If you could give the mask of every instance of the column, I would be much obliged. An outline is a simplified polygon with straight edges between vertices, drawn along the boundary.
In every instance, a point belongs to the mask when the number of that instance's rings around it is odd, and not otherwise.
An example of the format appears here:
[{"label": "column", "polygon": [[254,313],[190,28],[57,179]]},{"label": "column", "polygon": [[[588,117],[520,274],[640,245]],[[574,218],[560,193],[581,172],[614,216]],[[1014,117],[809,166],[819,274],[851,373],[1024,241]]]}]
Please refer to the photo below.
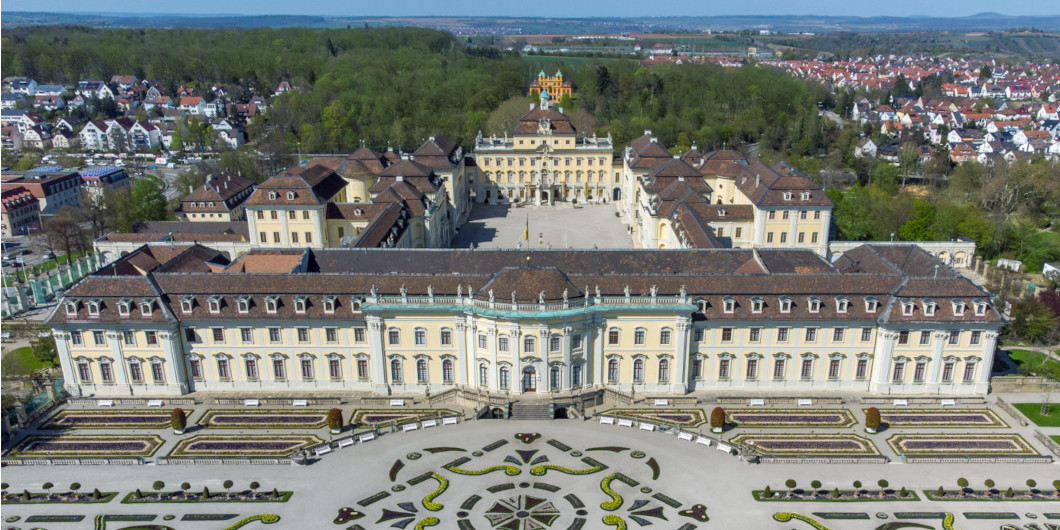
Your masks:
[{"label": "column", "polygon": [[[498,334],[495,326],[491,326],[487,331],[488,335],[489,358],[490,364],[489,371],[490,375],[489,380],[489,390],[500,392],[499,381],[499,371],[497,347]],[[511,348],[511,342],[508,347]]]},{"label": "column", "polygon": [[603,385],[604,379],[604,367],[605,363],[604,348],[604,338],[606,334],[606,320],[602,317],[597,317],[593,322],[595,331],[594,344],[592,355],[591,366],[593,374],[593,384],[599,386]]},{"label": "column", "polygon": [[467,385],[468,381],[467,374],[469,361],[474,363],[474,354],[469,358],[467,350],[466,331],[465,332],[466,325],[462,317],[457,319],[454,325],[456,338],[457,362],[457,372],[456,377],[458,386]]},{"label": "column", "polygon": [[80,396],[82,395],[71,353],[67,342],[70,335],[68,332],[57,332],[54,334],[56,346],[64,381],[64,386],[67,392],[73,396]]},{"label": "column", "polygon": [[539,330],[538,353],[538,359],[535,377],[539,378],[539,383],[537,387],[537,392],[552,392],[551,384],[551,380],[549,372],[550,368],[549,359],[549,331],[547,327]]},{"label": "column", "polygon": [[879,393],[890,387],[890,377],[891,361],[895,342],[898,337],[898,332],[891,330],[880,330],[878,333],[878,338],[874,352],[872,376],[869,388],[870,392],[875,393]]},{"label": "column", "polygon": [[511,394],[522,394],[523,390],[522,381],[522,366],[520,360],[520,349],[522,346],[522,331],[518,328],[512,331],[512,335],[509,346],[512,366],[510,372],[509,390]]},{"label": "column", "polygon": [[127,392],[132,395],[131,383],[127,374],[127,364],[122,347],[123,339],[121,333],[112,332],[108,332],[108,338],[112,354],[114,361],[112,365],[115,385],[124,385]]},{"label": "column", "polygon": [[671,392],[683,394],[687,392],[688,381],[687,368],[689,352],[689,335],[691,327],[691,320],[688,318],[682,318],[677,321],[676,326],[677,330],[675,343],[674,356],[671,378]]},{"label": "column", "polygon": [[[984,342],[982,360],[978,367],[979,373],[975,385],[974,392],[978,394],[986,394],[989,388],[989,382],[999,334],[997,331],[988,331],[984,333]],[[955,374],[956,378],[962,374]]]},{"label": "column", "polygon": [[563,328],[562,348],[563,358],[563,365],[561,369],[561,386],[563,391],[570,391],[572,387],[571,372],[572,372],[571,351],[573,327],[568,325]]},{"label": "column", "polygon": [[934,332],[935,341],[926,381],[925,389],[927,393],[937,393],[940,386],[940,381],[939,381],[941,365],[943,364],[942,357],[944,346],[948,338],[948,332],[941,331]]},{"label": "column", "polygon": [[183,352],[177,334],[172,331],[163,331],[158,333],[159,339],[162,343],[165,357],[164,367],[167,380],[167,386],[176,385],[179,394],[184,394],[188,392],[188,385],[185,370],[185,365]]},{"label": "column", "polygon": [[383,324],[380,318],[375,316],[366,317],[368,332],[369,352],[372,372],[371,376],[373,387],[373,391],[379,394],[389,395],[389,390],[387,368],[384,356],[384,349]]}]

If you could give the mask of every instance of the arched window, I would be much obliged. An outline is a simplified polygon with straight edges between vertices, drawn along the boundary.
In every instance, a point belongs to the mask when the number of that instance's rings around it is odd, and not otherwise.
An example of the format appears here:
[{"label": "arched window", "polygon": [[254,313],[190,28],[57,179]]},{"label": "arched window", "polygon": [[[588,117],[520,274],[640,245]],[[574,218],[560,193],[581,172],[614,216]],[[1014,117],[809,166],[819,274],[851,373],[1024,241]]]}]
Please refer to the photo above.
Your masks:
[{"label": "arched window", "polygon": [[454,380],[453,367],[453,363],[451,359],[446,359],[442,361],[443,383],[451,384]]},{"label": "arched window", "polygon": [[633,376],[634,382],[644,382],[644,361],[641,359],[635,359],[633,366]]},{"label": "arched window", "polygon": [[617,360],[613,359],[608,361],[608,382],[614,384],[618,382],[619,372],[619,364]]},{"label": "arched window", "polygon": [[552,390],[558,389],[561,386],[560,381],[560,370],[559,366],[553,366],[550,368],[549,381],[549,388]]},{"label": "arched window", "polygon": [[402,366],[400,359],[393,359],[391,362],[391,381],[394,383],[400,383],[403,381]]},{"label": "arched window", "polygon": [[428,381],[428,376],[427,361],[424,359],[419,359],[416,364],[417,382],[420,384],[426,384]]},{"label": "arched window", "polygon": [[659,361],[658,372],[658,378],[660,383],[665,383],[669,382],[670,374],[670,368],[668,359],[663,359]]},{"label": "arched window", "polygon": [[508,367],[502,366],[499,371],[499,385],[501,390],[506,390],[510,388],[510,372]]},{"label": "arched window", "polygon": [[489,383],[489,368],[484,364],[479,366],[479,387],[487,387]]},{"label": "arched window", "polygon": [[524,339],[524,353],[535,353],[535,338],[531,335],[527,335]]}]

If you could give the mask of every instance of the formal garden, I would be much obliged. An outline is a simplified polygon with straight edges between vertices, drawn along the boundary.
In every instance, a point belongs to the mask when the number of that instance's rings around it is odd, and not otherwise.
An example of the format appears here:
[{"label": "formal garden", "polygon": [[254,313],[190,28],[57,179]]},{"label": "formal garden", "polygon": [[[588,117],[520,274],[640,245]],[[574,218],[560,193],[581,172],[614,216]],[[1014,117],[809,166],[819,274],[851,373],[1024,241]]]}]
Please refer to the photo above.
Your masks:
[{"label": "formal garden", "polygon": [[52,492],[56,485],[50,482],[45,482],[42,486],[43,492],[31,492],[25,489],[21,492],[10,492],[8,483],[2,483],[2,502],[6,504],[37,504],[60,503],[107,503],[117,496],[117,492],[102,492],[98,489],[93,489],[90,493],[85,493],[81,484],[77,482],[71,483],[66,491]]},{"label": "formal garden", "polygon": [[729,409],[726,414],[727,422],[736,427],[785,428],[842,428],[851,426],[857,423],[852,413],[846,409]]},{"label": "formal garden", "polygon": [[984,456],[1035,456],[1040,455],[1027,441],[1017,434],[895,434],[886,441],[896,453],[908,456],[963,456],[967,457]]},{"label": "formal garden", "polygon": [[24,439],[7,454],[13,457],[36,457],[40,458],[59,457],[150,457],[165,443],[159,435],[83,435],[61,434],[59,435],[33,435]]},{"label": "formal garden", "polygon": [[879,480],[875,483],[878,489],[865,489],[861,481],[856,480],[851,483],[852,489],[841,488],[837,486],[829,488],[817,479],[809,482],[810,489],[799,488],[796,479],[786,479],[783,489],[774,489],[767,485],[764,489],[751,491],[756,501],[811,501],[828,502],[919,501],[920,499],[916,492],[905,487],[892,488],[888,481],[883,479]]},{"label": "formal garden", "polygon": [[751,447],[760,454],[770,456],[879,456],[880,452],[870,440],[858,435],[842,433],[832,434],[757,433],[746,433],[735,436],[729,440],[734,443]]},{"label": "formal garden", "polygon": [[272,434],[256,439],[243,435],[228,435],[201,434],[180,440],[167,456],[177,457],[286,457],[297,450],[323,443],[322,439],[314,435],[304,434]]},{"label": "formal garden", "polygon": [[[170,426],[171,411],[159,409],[137,409],[93,410],[67,409],[57,413],[41,428],[45,430],[96,429],[160,429]],[[190,415],[193,411],[187,409],[186,414]]]},{"label": "formal garden", "polygon": [[204,486],[201,490],[192,490],[192,485],[187,482],[181,483],[178,489],[166,488],[166,484],[162,481],[155,481],[151,487],[154,492],[145,493],[139,488],[128,494],[122,499],[121,503],[126,504],[153,503],[183,503],[206,502],[287,502],[294,493],[290,491],[280,491],[275,488],[270,491],[259,491],[261,484],[255,481],[249,483],[249,489],[231,492],[234,482],[229,479],[223,482],[224,492],[210,492],[209,488]]},{"label": "formal garden", "polygon": [[660,425],[674,425],[684,428],[695,428],[706,422],[704,412],[700,409],[609,409],[609,410],[597,412],[595,416],[612,416],[632,419],[638,421],[643,421]]},{"label": "formal garden", "polygon": [[272,429],[313,429],[325,427],[328,410],[297,409],[285,410],[216,410],[212,409],[206,411],[198,421],[199,425],[210,428],[245,429],[249,428]]},{"label": "formal garden", "polygon": [[369,427],[376,428],[388,426],[397,426],[408,423],[421,421],[427,419],[462,415],[459,412],[449,409],[357,409],[351,415],[350,423],[356,427]]},{"label": "formal garden", "polygon": [[879,409],[881,421],[890,428],[924,428],[928,427],[945,428],[951,427],[958,428],[1004,428],[1008,426],[996,413],[988,409],[922,409],[893,408],[889,409]]}]

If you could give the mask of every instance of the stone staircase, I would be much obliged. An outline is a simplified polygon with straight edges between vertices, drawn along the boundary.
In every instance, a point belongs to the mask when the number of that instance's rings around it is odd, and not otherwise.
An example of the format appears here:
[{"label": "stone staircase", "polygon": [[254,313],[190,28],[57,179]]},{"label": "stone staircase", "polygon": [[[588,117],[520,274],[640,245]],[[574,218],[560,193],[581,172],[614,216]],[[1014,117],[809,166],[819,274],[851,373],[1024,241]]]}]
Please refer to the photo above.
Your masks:
[{"label": "stone staircase", "polygon": [[550,402],[546,400],[522,400],[513,402],[511,408],[511,415],[510,419],[517,420],[552,420],[552,411]]}]

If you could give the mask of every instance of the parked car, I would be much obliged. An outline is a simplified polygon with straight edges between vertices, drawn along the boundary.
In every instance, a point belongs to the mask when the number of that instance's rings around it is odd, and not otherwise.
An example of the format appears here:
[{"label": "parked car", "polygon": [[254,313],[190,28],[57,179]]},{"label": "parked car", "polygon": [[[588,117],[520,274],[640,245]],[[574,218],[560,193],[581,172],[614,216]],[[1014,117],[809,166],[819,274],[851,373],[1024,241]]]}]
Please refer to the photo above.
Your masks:
[{"label": "parked car", "polygon": [[48,251],[44,253],[42,258],[45,260],[49,260],[54,259],[56,258],[55,254],[51,251]]}]

